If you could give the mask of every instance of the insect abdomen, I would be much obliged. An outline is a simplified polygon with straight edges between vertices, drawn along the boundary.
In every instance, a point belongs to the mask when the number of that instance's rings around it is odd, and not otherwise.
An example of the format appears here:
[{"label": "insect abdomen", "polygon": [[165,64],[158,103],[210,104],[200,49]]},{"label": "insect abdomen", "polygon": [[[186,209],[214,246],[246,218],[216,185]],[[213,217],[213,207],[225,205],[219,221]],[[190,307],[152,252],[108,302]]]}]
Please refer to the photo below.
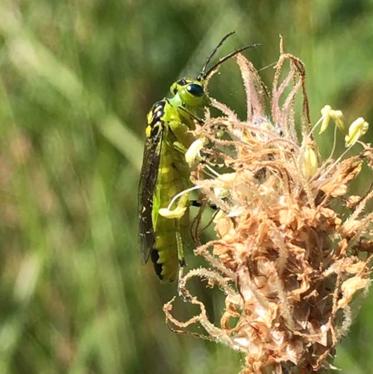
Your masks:
[{"label": "insect abdomen", "polygon": [[[172,219],[166,218],[158,214],[155,223],[155,247],[152,252],[151,256],[157,275],[162,279],[168,281],[172,281],[176,278],[179,265],[178,252],[178,247],[182,245],[187,240],[188,214],[186,213],[182,218],[176,219]],[[170,142],[165,142],[162,147],[161,160],[155,197],[159,202],[159,207],[166,207],[174,196],[188,187],[188,179],[187,166],[183,156],[179,151],[175,150]]]}]

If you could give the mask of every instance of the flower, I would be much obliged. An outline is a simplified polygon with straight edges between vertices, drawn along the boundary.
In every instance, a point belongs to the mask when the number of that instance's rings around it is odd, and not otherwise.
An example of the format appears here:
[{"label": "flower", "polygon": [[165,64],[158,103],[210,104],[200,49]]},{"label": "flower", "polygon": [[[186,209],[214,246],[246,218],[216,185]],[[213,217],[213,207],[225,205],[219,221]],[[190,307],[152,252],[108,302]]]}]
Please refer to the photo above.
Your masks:
[{"label": "flower", "polygon": [[[191,178],[206,206],[216,205],[218,211],[210,212],[216,235],[213,239],[197,247],[193,253],[204,258],[203,266],[180,273],[178,291],[184,302],[193,304],[199,310],[186,321],[178,320],[173,309],[174,298],[164,306],[167,322],[177,331],[195,334],[199,325],[204,331],[200,336],[228,346],[245,354],[245,366],[240,374],[311,372],[315,373],[331,367],[336,348],[342,337],[347,334],[352,321],[353,301],[368,289],[372,272],[371,255],[373,251],[372,229],[371,225],[373,214],[365,209],[373,197],[373,192],[349,200],[350,183],[357,178],[364,163],[373,171],[373,149],[365,143],[362,154],[350,156],[345,152],[333,161],[332,156],[322,162],[319,158],[319,146],[311,137],[313,129],[321,123],[322,133],[332,120],[338,129],[344,131],[342,111],[326,106],[322,109],[322,118],[310,129],[308,101],[304,81],[305,71],[301,60],[284,52],[277,63],[272,90],[271,117],[272,126],[258,126],[258,118],[267,118],[263,85],[253,65],[240,54],[237,59],[247,96],[247,120],[241,120],[224,104],[215,105],[224,115],[216,118],[209,117],[193,134],[198,138],[209,139],[209,151],[204,154],[205,162],[197,163],[191,173]],[[209,317],[205,303],[195,291],[199,280],[202,287],[214,287],[222,292],[224,297],[219,320],[215,323]],[[352,146],[368,129],[368,122],[359,117],[349,128],[345,143]],[[203,242],[202,235],[209,208],[199,215],[193,228],[195,243]],[[296,114],[295,104],[299,95],[303,96],[303,110],[301,122]],[[190,161],[194,162],[202,150],[201,143],[195,143]],[[297,127],[303,122],[302,139],[298,136]],[[219,127],[225,131],[223,140],[218,133]]]}]

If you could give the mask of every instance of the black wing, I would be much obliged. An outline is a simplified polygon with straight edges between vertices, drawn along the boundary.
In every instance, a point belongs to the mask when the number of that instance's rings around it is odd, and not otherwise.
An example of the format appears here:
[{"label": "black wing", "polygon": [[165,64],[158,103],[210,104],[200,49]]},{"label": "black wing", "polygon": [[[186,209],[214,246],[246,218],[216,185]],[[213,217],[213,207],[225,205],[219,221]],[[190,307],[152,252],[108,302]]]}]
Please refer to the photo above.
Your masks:
[{"label": "black wing", "polygon": [[153,204],[153,197],[157,180],[159,168],[164,124],[161,118],[163,115],[163,109],[164,103],[160,102],[154,104],[151,114],[151,119],[148,124],[151,128],[150,136],[147,136],[144,148],[143,161],[139,183],[138,196],[139,233],[140,245],[140,249],[145,262],[147,262],[151,251],[154,247],[155,242],[155,238],[152,218]]}]

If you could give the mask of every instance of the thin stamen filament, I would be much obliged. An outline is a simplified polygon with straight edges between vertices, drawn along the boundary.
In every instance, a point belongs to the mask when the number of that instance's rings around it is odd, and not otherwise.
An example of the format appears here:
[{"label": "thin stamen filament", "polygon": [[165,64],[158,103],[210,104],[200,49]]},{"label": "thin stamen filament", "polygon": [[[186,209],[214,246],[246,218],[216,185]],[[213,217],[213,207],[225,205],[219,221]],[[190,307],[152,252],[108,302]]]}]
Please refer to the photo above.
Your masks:
[{"label": "thin stamen filament", "polygon": [[167,208],[169,210],[170,210],[172,205],[173,205],[176,200],[185,194],[186,194],[194,190],[200,189],[202,187],[198,186],[194,186],[182,191],[174,196],[170,202]]}]

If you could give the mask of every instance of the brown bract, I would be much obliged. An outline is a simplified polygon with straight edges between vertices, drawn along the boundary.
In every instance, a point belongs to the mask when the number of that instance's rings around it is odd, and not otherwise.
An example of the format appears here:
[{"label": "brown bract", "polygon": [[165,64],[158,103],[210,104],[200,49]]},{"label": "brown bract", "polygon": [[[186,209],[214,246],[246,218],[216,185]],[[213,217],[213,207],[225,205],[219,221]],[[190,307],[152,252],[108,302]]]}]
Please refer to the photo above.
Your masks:
[{"label": "brown bract", "polygon": [[[245,354],[245,366],[241,373],[309,373],[330,367],[337,343],[347,332],[351,323],[351,301],[370,285],[373,214],[364,210],[373,193],[369,191],[363,196],[348,196],[349,183],[357,177],[364,163],[372,170],[373,151],[369,145],[361,143],[355,147],[364,147],[359,155],[330,158],[321,163],[317,144],[312,137],[307,98],[304,84],[305,72],[301,60],[289,54],[282,53],[276,65],[269,114],[265,108],[266,93],[255,67],[243,56],[238,54],[237,59],[246,93],[247,118],[242,122],[228,106],[213,99],[211,103],[223,113],[220,117],[208,117],[202,126],[197,126],[195,137],[205,139],[203,154],[206,162],[198,164],[191,176],[193,183],[199,186],[205,199],[219,208],[214,220],[216,239],[196,248],[195,254],[204,257],[208,267],[191,270],[179,278],[179,291],[184,301],[197,305],[201,312],[186,322],[180,322],[172,314],[173,299],[164,308],[168,323],[176,330],[184,332],[197,323],[205,329],[207,338],[222,343]],[[225,307],[219,324],[213,324],[208,318],[204,304],[189,292],[189,280],[196,277],[207,281],[207,286],[218,286],[225,296]],[[296,119],[294,107],[297,98],[302,101],[303,115]],[[296,128],[301,125],[301,140],[297,138]],[[211,168],[221,175],[212,177]]]}]

